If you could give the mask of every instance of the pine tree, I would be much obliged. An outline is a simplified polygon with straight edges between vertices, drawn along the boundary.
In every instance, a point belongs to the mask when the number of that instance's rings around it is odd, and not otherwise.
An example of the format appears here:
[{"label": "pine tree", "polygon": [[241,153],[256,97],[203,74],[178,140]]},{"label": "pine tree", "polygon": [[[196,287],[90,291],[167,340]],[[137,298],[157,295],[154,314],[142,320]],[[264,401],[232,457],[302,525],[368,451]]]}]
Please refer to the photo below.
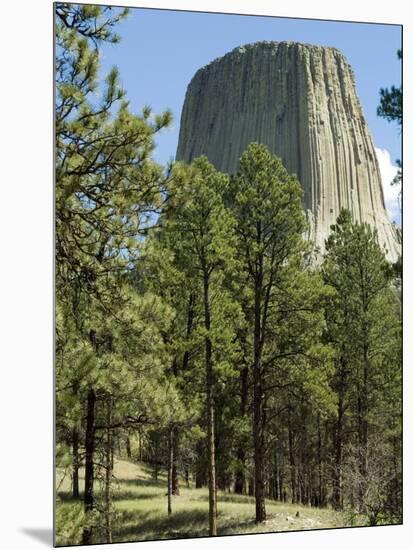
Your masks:
[{"label": "pine tree", "polygon": [[171,117],[169,111],[154,117],[146,107],[140,117],[132,113],[119,82],[118,70],[114,67],[107,77],[103,91],[98,87],[99,47],[102,42],[116,42],[120,39],[113,29],[127,14],[127,10],[119,10],[108,7],[67,4],[56,4],[56,23],[56,277],[57,302],[70,305],[61,308],[62,314],[73,316],[78,339],[94,357],[93,375],[71,380],[71,386],[83,386],[86,379],[88,385],[84,392],[77,394],[79,399],[84,398],[86,404],[85,447],[85,494],[84,499],[87,522],[83,535],[83,542],[89,545],[92,541],[91,519],[94,508],[94,457],[96,450],[96,423],[99,419],[99,407],[103,406],[98,389],[106,376],[106,366],[101,359],[103,351],[113,339],[113,333],[102,334],[100,328],[104,320],[122,318],[122,307],[128,307],[130,295],[124,291],[119,276],[132,267],[140,246],[140,235],[146,231],[150,216],[162,202],[163,173],[161,168],[150,160],[154,134],[169,124]]},{"label": "pine tree", "polygon": [[[322,269],[324,280],[333,291],[330,296],[327,319],[328,334],[335,350],[336,371],[333,386],[338,396],[338,406],[335,433],[335,472],[333,504],[341,508],[343,500],[342,491],[344,430],[352,426],[358,437],[351,442],[354,449],[351,475],[358,486],[350,488],[354,498],[357,496],[360,511],[369,514],[369,507],[377,506],[377,498],[373,505],[370,500],[375,482],[372,456],[377,454],[377,448],[373,453],[373,443],[379,434],[383,435],[382,416],[388,414],[389,403],[384,407],[383,396],[391,389],[392,401],[400,403],[400,387],[397,383],[400,357],[397,353],[391,361],[389,351],[399,347],[399,317],[395,290],[391,288],[392,269],[378,243],[376,232],[369,225],[353,223],[349,211],[342,210],[326,244],[326,253]],[[397,463],[401,457],[394,456]],[[387,442],[383,436],[383,446]]]},{"label": "pine tree", "polygon": [[119,11],[99,6],[56,4],[56,38],[57,44],[56,67],[56,243],[57,290],[65,293],[65,286],[76,284],[86,292],[93,292],[104,303],[107,294],[96,286],[96,281],[105,278],[108,272],[124,269],[137,254],[139,243],[136,237],[145,230],[150,213],[160,205],[163,170],[150,160],[154,134],[170,123],[171,115],[168,111],[153,118],[149,109],[145,108],[141,117],[132,113],[119,82],[118,70],[114,67],[107,77],[104,89],[98,89],[99,45],[103,42],[117,42],[119,38],[112,28],[127,15],[127,10]]},{"label": "pine tree", "polygon": [[[402,91],[401,87],[396,87],[393,85],[390,89],[386,88],[380,88],[380,104],[377,110],[377,114],[389,121],[396,121],[400,126],[402,123]],[[398,59],[402,61],[402,51],[398,49],[397,54]]]},{"label": "pine tree", "polygon": [[261,522],[266,519],[265,502],[265,433],[266,415],[265,406],[266,400],[263,362],[270,334],[270,322],[274,305],[277,301],[276,295],[284,290],[298,271],[304,248],[302,237],[305,225],[301,204],[302,189],[295,177],[289,175],[281,163],[265,146],[253,143],[247,149],[240,159],[240,166],[233,183],[233,203],[237,223],[238,251],[244,276],[243,282],[248,293],[248,303],[245,313],[247,324],[252,332],[250,336],[252,341],[253,416],[253,426],[256,514],[256,521]]},{"label": "pine tree", "polygon": [[[216,171],[206,158],[199,158],[189,167],[182,164],[175,166],[172,175],[174,190],[168,201],[168,206],[161,220],[159,236],[160,241],[173,256],[172,264],[178,272],[179,281],[184,284],[188,294],[183,304],[191,309],[191,297],[197,297],[197,311],[202,320],[190,336],[203,345],[204,386],[206,390],[206,422],[208,457],[209,513],[209,532],[212,537],[217,534],[216,426],[217,388],[221,377],[227,377],[227,372],[232,370],[227,359],[227,348],[232,336],[232,318],[236,319],[236,313],[224,284],[228,273],[233,267],[233,217],[224,204],[224,197],[228,183],[228,178]],[[188,324],[190,310],[186,309]]]},{"label": "pine tree", "polygon": [[[402,126],[403,116],[403,98],[402,87],[397,87],[392,85],[390,89],[386,88],[380,88],[380,103],[377,109],[377,115],[385,119],[390,122],[395,121],[400,126]],[[392,185],[397,185],[402,183],[402,167],[401,160],[397,158],[396,163],[399,168],[396,175],[392,181]],[[397,54],[398,59],[402,61],[402,51],[398,49]]]}]

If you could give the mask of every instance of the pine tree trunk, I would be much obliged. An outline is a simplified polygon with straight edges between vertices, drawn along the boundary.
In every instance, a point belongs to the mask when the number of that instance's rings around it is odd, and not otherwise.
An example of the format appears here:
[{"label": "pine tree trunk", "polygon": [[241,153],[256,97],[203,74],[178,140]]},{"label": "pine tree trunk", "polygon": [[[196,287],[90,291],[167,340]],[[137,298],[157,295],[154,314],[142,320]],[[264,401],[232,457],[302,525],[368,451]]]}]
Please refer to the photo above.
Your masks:
[{"label": "pine tree trunk", "polygon": [[202,466],[198,465],[195,474],[195,487],[198,488],[202,488],[204,485],[205,487],[205,473],[201,467]]},{"label": "pine tree trunk", "polygon": [[279,447],[277,445],[277,459],[278,481],[278,491],[280,503],[281,502],[285,501],[286,490],[284,486],[285,473],[284,470],[285,453],[283,437],[283,433],[281,431],[280,438],[282,442]]},{"label": "pine tree trunk", "polygon": [[240,465],[237,469],[235,473],[234,492],[237,494],[244,494],[245,480],[244,468],[243,464],[245,463],[245,452],[240,446],[237,451],[237,460]]},{"label": "pine tree trunk", "polygon": [[105,490],[104,494],[105,514],[105,527],[106,543],[112,543],[112,528],[111,505],[111,486],[113,467],[113,441],[111,425],[112,419],[112,409],[111,398],[107,398],[106,409],[106,436],[104,456],[105,456]]},{"label": "pine tree trunk", "polygon": [[173,474],[174,452],[174,443],[173,438],[174,440],[173,433],[174,431],[173,426],[170,426],[168,430],[168,515],[172,514],[172,505],[173,483]]},{"label": "pine tree trunk", "polygon": [[289,453],[290,466],[291,496],[291,501],[293,504],[297,502],[296,483],[296,468],[294,456],[293,441],[293,433],[291,423],[291,413],[289,408],[288,413],[288,431]]},{"label": "pine tree trunk", "polygon": [[[79,451],[79,426],[75,424],[72,431],[72,479],[73,477],[72,495],[74,499],[78,499],[80,494],[79,485],[79,470],[80,466]],[[79,399],[79,381],[75,380],[73,387],[73,393],[77,400]]]},{"label": "pine tree trunk", "polygon": [[[207,383],[207,428],[208,448],[209,470],[209,532],[210,536],[217,536],[217,506],[216,483],[215,445],[214,414],[214,409],[211,392],[211,370],[209,367],[207,378],[210,380]],[[210,355],[210,346],[209,338],[207,338],[207,349],[209,348],[206,355]]]},{"label": "pine tree trunk", "polygon": [[74,425],[72,432],[72,474],[73,482],[72,495],[74,499],[79,499],[79,434],[78,427]]},{"label": "pine tree trunk", "polygon": [[250,477],[252,478],[249,478],[248,489],[248,496],[254,496],[255,494],[255,482],[254,477]]},{"label": "pine tree trunk", "polygon": [[210,315],[209,292],[209,279],[206,268],[204,271],[204,304],[205,326],[207,333],[205,340],[206,387],[207,393],[207,434],[209,474],[208,484],[209,488],[209,536],[217,536],[217,503],[216,480],[215,445],[215,429],[214,410],[213,387],[212,352],[212,344],[209,336],[209,332],[211,327]]},{"label": "pine tree trunk", "polygon": [[367,401],[368,397],[367,386],[368,375],[367,364],[367,351],[365,347],[364,352],[364,360],[362,377],[362,381],[359,389],[358,406],[358,415],[359,459],[359,486],[358,490],[359,510],[361,513],[365,513],[365,495],[367,487],[367,471],[368,435],[368,423],[367,419],[368,409]]},{"label": "pine tree trunk", "polygon": [[[255,493],[256,515],[256,522],[262,522],[266,520],[265,499],[264,467],[264,456],[263,441],[260,424],[259,417],[255,425],[256,435],[254,438],[254,451],[255,473]],[[257,405],[255,410],[257,411],[260,405]]]},{"label": "pine tree trunk", "polygon": [[[94,494],[93,490],[94,480],[94,459],[95,437],[95,413],[96,395],[94,389],[90,387],[87,397],[86,435],[85,440],[85,482],[84,505],[85,514],[88,522],[94,506]],[[92,526],[89,524],[84,528],[82,538],[82,544],[87,545],[92,544],[93,534]]]},{"label": "pine tree trunk", "polygon": [[335,462],[333,474],[333,485],[332,502],[334,509],[339,510],[342,508],[342,453],[343,431],[343,398],[341,394],[339,394],[338,401],[338,407],[334,441],[335,451]]},{"label": "pine tree trunk", "polygon": [[363,306],[363,324],[362,328],[363,338],[363,352],[362,375],[361,383],[359,389],[358,409],[359,415],[359,469],[360,473],[359,494],[359,509],[361,513],[365,513],[366,509],[365,503],[365,499],[368,481],[367,477],[368,471],[368,395],[369,369],[369,331],[366,320],[368,309],[367,297],[363,281],[361,287]]},{"label": "pine tree trunk", "polygon": [[318,493],[317,506],[322,507],[323,505],[324,483],[324,464],[322,452],[321,424],[320,413],[317,416],[317,448],[318,470]]},{"label": "pine tree trunk", "polygon": [[253,378],[253,429],[254,451],[254,469],[255,493],[256,515],[256,522],[262,522],[266,520],[265,497],[264,464],[264,451],[265,447],[264,436],[264,427],[263,408],[264,402],[262,378],[261,347],[261,301],[262,283],[261,278],[256,282],[255,291],[254,326],[254,355]]},{"label": "pine tree trunk", "polygon": [[[399,462],[401,458],[401,452],[400,445],[401,441],[396,434],[392,439],[392,444],[393,450],[392,455],[393,479],[393,483],[391,483],[389,498],[391,505],[391,515],[395,518],[397,522],[402,522],[402,481],[400,477],[400,467]],[[394,422],[392,422],[392,429],[395,430]]]},{"label": "pine tree trunk", "polygon": [[362,400],[359,392],[357,403],[357,409],[358,431],[358,466],[359,470],[358,481],[358,499],[359,511],[363,513],[364,507],[364,486],[362,473],[363,463],[362,426],[363,419],[362,418],[363,413],[362,410]]},{"label": "pine tree trunk", "polygon": [[195,487],[198,488],[202,488],[204,485],[204,479],[202,474],[200,470],[197,470],[195,476]]},{"label": "pine tree trunk", "polygon": [[111,466],[112,472],[114,469],[114,443],[113,438],[112,436],[112,441],[110,454],[111,458]]},{"label": "pine tree trunk", "polygon": [[368,347],[366,343],[363,352],[364,358],[363,373],[363,389],[362,393],[363,405],[362,430],[362,458],[361,471],[365,486],[367,486],[368,480],[367,478],[368,474],[368,415],[369,411],[368,402],[369,362],[368,355]]},{"label": "pine tree trunk", "polygon": [[274,462],[273,467],[274,472],[273,485],[273,499],[276,500],[280,500],[279,481],[279,471],[278,462],[277,447],[275,444],[274,449],[273,458]]},{"label": "pine tree trunk", "polygon": [[142,436],[141,429],[138,429],[138,461],[141,462],[143,461],[143,451]]},{"label": "pine tree trunk", "polygon": [[126,438],[126,450],[128,459],[130,460],[132,456],[131,449],[131,447],[129,435],[127,435]]},{"label": "pine tree trunk", "polygon": [[[245,463],[246,455],[244,445],[240,444],[237,450],[237,460],[239,465],[235,473],[235,480],[234,489],[235,493],[240,494],[244,494],[245,490]],[[241,417],[245,417],[247,409],[248,389],[248,367],[244,367],[240,372],[241,392],[241,396],[240,413]]]},{"label": "pine tree trunk", "polygon": [[[188,340],[193,330],[193,325],[195,310],[194,312],[195,299],[195,295],[192,291],[189,296],[189,300],[187,312],[187,322],[186,333],[186,337]],[[182,361],[182,370],[184,373],[188,369],[189,361],[189,351],[185,350]]]},{"label": "pine tree trunk", "polygon": [[197,460],[195,466],[195,487],[200,488],[204,487],[207,483],[207,477],[208,461],[205,461],[208,451],[205,444],[205,441],[199,440],[196,447]]},{"label": "pine tree trunk", "polygon": [[176,425],[173,430],[172,436],[173,442],[173,451],[172,474],[172,494],[179,497],[180,492],[179,487],[178,464],[179,442],[179,431]]}]

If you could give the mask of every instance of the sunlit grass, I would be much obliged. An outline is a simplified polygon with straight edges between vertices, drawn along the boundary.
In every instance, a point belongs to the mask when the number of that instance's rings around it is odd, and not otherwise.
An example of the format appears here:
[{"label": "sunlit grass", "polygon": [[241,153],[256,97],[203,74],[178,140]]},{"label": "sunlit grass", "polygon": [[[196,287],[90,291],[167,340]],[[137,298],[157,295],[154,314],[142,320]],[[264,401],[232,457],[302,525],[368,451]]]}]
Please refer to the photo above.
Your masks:
[{"label": "sunlit grass", "polygon": [[[172,507],[173,513],[168,517],[167,510],[167,486],[165,472],[160,472],[156,481],[151,475],[151,470],[143,464],[136,464],[123,460],[115,460],[115,480],[113,488],[113,501],[115,514],[113,524],[113,542],[208,536],[208,488],[187,488],[182,481],[180,488],[180,496],[173,497]],[[346,525],[345,515],[328,509],[320,509],[266,500],[267,521],[261,524],[255,524],[255,503],[254,498],[235,494],[218,492],[218,534],[222,535],[342,527]],[[80,530],[72,529],[64,523],[72,521],[75,515],[79,513],[79,505],[70,498],[70,476],[67,475],[61,484],[58,493],[59,497],[57,506],[58,520],[57,544],[80,544]],[[64,471],[58,470],[57,481],[59,485]],[[98,542],[104,542],[103,535],[96,531]],[[83,480],[81,471],[81,486]]]}]

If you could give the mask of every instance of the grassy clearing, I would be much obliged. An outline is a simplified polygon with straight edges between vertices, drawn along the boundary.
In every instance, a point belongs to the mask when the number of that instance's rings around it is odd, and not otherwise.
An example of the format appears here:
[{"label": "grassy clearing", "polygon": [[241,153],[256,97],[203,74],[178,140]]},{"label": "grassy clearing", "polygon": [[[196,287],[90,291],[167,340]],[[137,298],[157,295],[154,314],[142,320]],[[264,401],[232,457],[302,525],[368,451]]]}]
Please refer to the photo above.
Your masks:
[{"label": "grassy clearing", "polygon": [[[162,472],[155,481],[151,476],[151,470],[141,464],[136,464],[123,460],[116,460],[115,467],[116,484],[114,484],[113,499],[115,512],[113,534],[113,542],[208,536],[208,489],[187,488],[181,483],[181,495],[173,498],[173,512],[171,516],[167,515],[166,477]],[[253,497],[218,492],[218,531],[219,535],[270,532],[341,527],[348,525],[344,514],[335,512],[330,509],[321,509],[281,503],[266,500],[268,520],[263,524],[254,524],[255,504]],[[70,479],[67,475],[61,483],[63,472],[58,470],[57,480],[59,485],[57,509],[57,544],[79,543],[80,528],[75,519],[81,514],[81,506],[70,498]],[[98,532],[96,542],[104,542],[102,535]]]}]

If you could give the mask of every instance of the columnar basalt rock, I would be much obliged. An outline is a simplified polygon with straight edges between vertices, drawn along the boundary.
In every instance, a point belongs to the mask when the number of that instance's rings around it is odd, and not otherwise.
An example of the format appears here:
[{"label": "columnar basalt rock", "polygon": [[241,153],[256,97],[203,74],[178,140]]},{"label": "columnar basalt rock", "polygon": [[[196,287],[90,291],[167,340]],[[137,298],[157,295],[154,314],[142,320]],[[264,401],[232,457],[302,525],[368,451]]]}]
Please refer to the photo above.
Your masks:
[{"label": "columnar basalt rock", "polygon": [[189,162],[201,155],[206,155],[218,170],[232,174],[236,172],[240,156],[251,141],[264,143],[280,158],[291,173],[296,173],[304,191],[303,205],[309,222],[309,236],[321,252],[324,248],[324,242],[341,208],[345,207],[351,211],[354,220],[367,222],[376,228],[381,245],[386,248],[388,258],[394,262],[400,253],[400,244],[398,232],[389,220],[385,207],[380,172],[371,136],[356,93],[353,72],[345,58],[337,49],[290,42],[260,42],[238,48],[198,70],[188,87],[182,113],[178,148],[176,158]]}]

